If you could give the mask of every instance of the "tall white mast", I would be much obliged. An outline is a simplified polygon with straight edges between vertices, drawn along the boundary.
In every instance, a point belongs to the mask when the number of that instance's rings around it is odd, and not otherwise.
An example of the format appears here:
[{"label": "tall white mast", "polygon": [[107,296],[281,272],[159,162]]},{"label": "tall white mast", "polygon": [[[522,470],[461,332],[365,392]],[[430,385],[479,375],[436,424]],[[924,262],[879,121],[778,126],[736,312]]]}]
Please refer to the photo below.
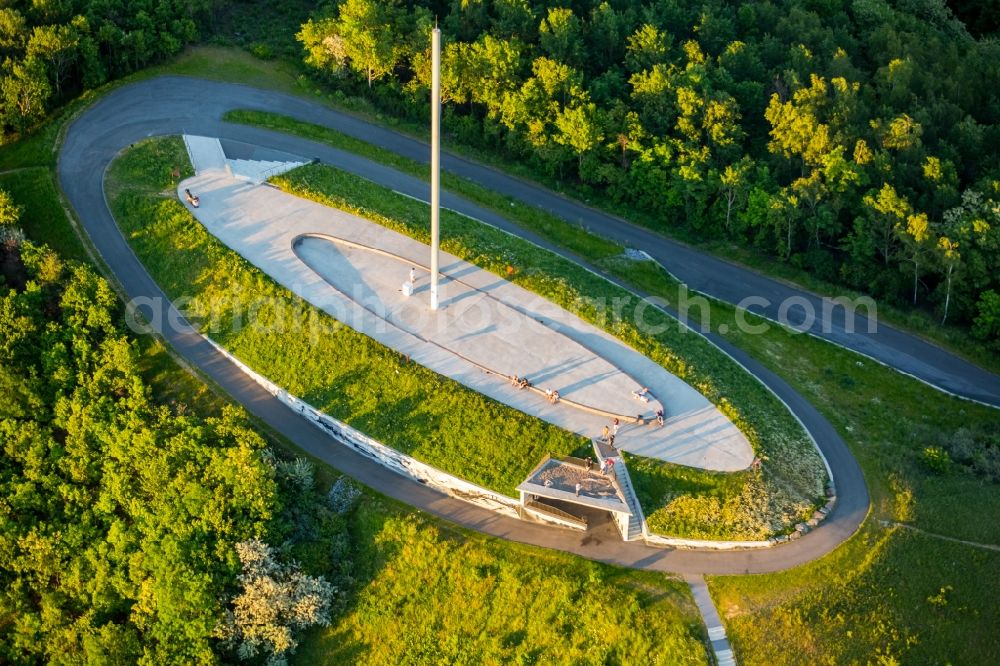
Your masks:
[{"label": "tall white mast", "polygon": [[441,33],[436,26],[432,33],[432,69],[431,104],[431,264],[430,268],[431,276],[430,288],[431,294],[431,310],[438,309],[439,252],[440,175],[440,55]]}]

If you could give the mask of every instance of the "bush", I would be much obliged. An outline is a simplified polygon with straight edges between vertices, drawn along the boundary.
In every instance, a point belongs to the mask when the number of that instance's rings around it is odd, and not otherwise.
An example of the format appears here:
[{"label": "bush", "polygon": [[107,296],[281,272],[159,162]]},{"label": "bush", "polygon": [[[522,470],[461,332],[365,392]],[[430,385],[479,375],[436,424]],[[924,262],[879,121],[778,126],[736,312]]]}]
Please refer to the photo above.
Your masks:
[{"label": "bush", "polygon": [[[937,463],[928,463],[928,451],[942,451],[950,463],[955,462],[965,470],[977,474],[992,482],[1000,482],[1000,434],[984,424],[971,427],[964,427],[946,436],[939,437],[936,444],[925,448],[922,457],[925,464],[934,471],[938,471]],[[936,452],[930,456],[937,456]]]},{"label": "bush", "polygon": [[972,465],[973,471],[989,480],[993,482],[1000,482],[1000,447],[994,445],[990,446],[988,444],[974,461]]},{"label": "bush", "polygon": [[947,473],[951,467],[952,461],[947,451],[937,446],[924,447],[921,457],[923,464],[934,473],[939,474]]},{"label": "bush", "polygon": [[284,656],[295,651],[297,644],[293,631],[317,625],[328,626],[330,622],[330,605],[336,589],[321,577],[315,577],[303,574],[298,564],[279,562],[272,548],[259,540],[254,539],[234,544],[243,570],[239,577],[241,592],[232,601],[232,610],[227,611],[225,620],[217,629],[216,636],[235,651],[241,661],[247,661],[261,655],[267,655],[267,665],[274,666],[286,663]]},{"label": "bush", "polygon": [[250,53],[257,58],[264,60],[272,60],[275,56],[274,51],[270,45],[261,43],[250,46]]}]

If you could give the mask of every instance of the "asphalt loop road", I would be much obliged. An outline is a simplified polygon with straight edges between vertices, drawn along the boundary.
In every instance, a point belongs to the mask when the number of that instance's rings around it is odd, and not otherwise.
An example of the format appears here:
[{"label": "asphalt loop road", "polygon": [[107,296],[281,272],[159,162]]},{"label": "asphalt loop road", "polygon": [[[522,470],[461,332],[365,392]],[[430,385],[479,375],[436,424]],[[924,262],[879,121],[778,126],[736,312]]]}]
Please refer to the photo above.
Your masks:
[{"label": "asphalt loop road", "polygon": [[[151,136],[187,133],[240,141],[301,156],[313,157],[420,199],[427,199],[429,186],[422,181],[356,155],[293,136],[221,122],[224,111],[241,108],[265,110],[328,126],[411,158],[427,162],[429,150],[425,144],[302,99],[243,86],[178,77],[163,77],[120,88],[104,97],[75,120],[66,133],[57,168],[60,185],[100,254],[130,298],[145,298],[162,322],[179,316],[122,237],[104,200],[103,181],[106,169],[117,154],[132,143]],[[211,347],[200,334],[186,326],[164,328],[163,335],[179,354],[213,380],[252,413],[305,450],[382,493],[456,523],[495,536],[579,554],[587,558],[637,568],[691,574],[761,573],[797,566],[829,552],[856,531],[868,511],[869,498],[861,471],[845,444],[827,420],[783,380],[714,333],[708,336],[784,400],[817,442],[833,472],[838,498],[834,511],[820,528],[793,542],[765,550],[721,551],[654,548],[641,543],[595,539],[579,533],[510,519],[445,496],[418,483],[406,479],[339,445],[266,392]],[[495,170],[449,155],[442,155],[442,167],[503,193],[542,207],[606,237],[646,250],[691,288],[734,303],[750,295],[762,296],[775,304],[792,295],[819,302],[817,297],[719,260]],[[912,336],[880,325],[876,334],[846,334],[842,322],[826,337],[954,393],[1000,406],[1000,379]],[[585,265],[585,261],[492,213],[449,193],[442,193],[442,205],[495,225]],[[855,330],[866,331],[866,323],[858,320]]]}]

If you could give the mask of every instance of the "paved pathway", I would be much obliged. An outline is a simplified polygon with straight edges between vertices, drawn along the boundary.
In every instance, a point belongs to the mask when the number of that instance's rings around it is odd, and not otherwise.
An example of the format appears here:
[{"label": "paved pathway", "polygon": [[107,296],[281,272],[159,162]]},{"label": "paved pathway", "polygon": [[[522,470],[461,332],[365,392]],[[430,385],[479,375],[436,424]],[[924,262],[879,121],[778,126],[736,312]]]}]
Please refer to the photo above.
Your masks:
[{"label": "paved pathway", "polygon": [[[215,151],[205,149],[206,139],[187,140],[198,175],[177,185],[180,199],[187,188],[199,195],[201,207],[189,209],[212,234],[285,287],[355,329],[404,354],[416,362],[503,403],[587,437],[596,437],[614,416],[653,419],[660,402],[641,402],[631,395],[645,386],[662,401],[668,420],[664,427],[624,424],[615,443],[626,450],[684,465],[720,471],[736,471],[749,467],[754,455],[744,435],[697,391],[612,336],[530,292],[445,252],[441,256],[441,308],[436,312],[429,310],[428,246],[363,218],[264,186],[255,186],[237,179],[219,166]],[[507,378],[514,375],[530,378],[537,389],[556,389],[564,400],[551,405],[540,391],[514,389]],[[416,293],[407,298],[400,290],[412,267],[419,267]]]},{"label": "paved pathway", "polygon": [[[721,337],[708,336],[783,400],[813,436],[830,464],[838,488],[838,503],[822,526],[796,541],[766,550],[726,552],[651,548],[642,544],[600,539],[507,518],[442,495],[419,484],[406,482],[394,473],[342,447],[332,446],[329,437],[284,406],[240,371],[192,329],[183,327],[165,329],[162,334],[174,350],[264,423],[306,451],[379,492],[466,527],[492,535],[534,545],[555,548],[600,561],[649,570],[709,574],[763,573],[800,565],[828,553],[853,534],[869,510],[869,499],[861,471],[846,445],[828,421],[782,379]],[[103,174],[114,157],[131,143],[153,135],[194,133],[241,141],[304,156],[315,156],[376,180],[391,178],[398,188],[411,186],[426,191],[426,184],[352,154],[279,133],[230,125],[217,120],[228,108],[259,108],[292,115],[303,115],[314,122],[328,122],[331,112],[307,101],[241,86],[167,76],[123,87],[108,94],[76,118],[67,129],[59,155],[58,182],[108,269],[129,298],[144,297],[163,322],[178,314],[138,260],[117,227],[103,196]],[[518,229],[492,213],[452,197],[445,205],[462,205],[469,214],[492,223]],[[335,125],[397,136],[348,117],[337,116]],[[574,256],[526,232],[520,234],[567,256]]]},{"label": "paved pathway", "polygon": [[736,663],[733,652],[720,617],[712,600],[703,576],[697,575],[684,577],[691,589],[694,600],[702,617],[708,632],[709,641],[715,657],[717,666],[734,666]]}]

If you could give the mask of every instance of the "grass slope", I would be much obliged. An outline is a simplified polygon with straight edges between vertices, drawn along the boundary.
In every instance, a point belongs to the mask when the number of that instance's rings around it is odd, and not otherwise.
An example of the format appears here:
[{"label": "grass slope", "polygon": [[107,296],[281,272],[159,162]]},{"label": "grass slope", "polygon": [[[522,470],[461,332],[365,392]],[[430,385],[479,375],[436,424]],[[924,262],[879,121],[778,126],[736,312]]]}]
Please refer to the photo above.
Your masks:
[{"label": "grass slope", "polygon": [[[673,372],[708,397],[747,434],[756,451],[768,460],[762,472],[712,473],[652,460],[636,460],[634,479],[652,529],[670,534],[704,538],[763,538],[803,517],[821,493],[824,470],[814,446],[787,410],[744,371],[699,336],[681,329],[673,319],[642,304],[622,289],[571,262],[507,234],[450,211],[441,212],[443,249],[543,296],[603,328]],[[310,165],[273,179],[275,184],[295,194],[361,215],[421,241],[429,242],[427,206],[345,172],[323,165]],[[638,315],[660,333],[644,334],[636,324]],[[622,306],[618,315],[609,306],[617,300]]]},{"label": "grass slope", "polygon": [[45,238],[49,246],[65,259],[86,260],[88,256],[62,206],[49,169],[40,166],[22,168],[0,173],[0,189],[6,190],[22,208],[19,224],[29,238]]},{"label": "grass slope", "polygon": [[[544,238],[591,259],[610,260],[622,254],[624,248],[616,243],[572,225],[561,218],[543,210],[495,192],[448,171],[441,171],[442,187],[487,208],[495,210],[510,219],[534,231]],[[373,161],[390,166],[406,174],[427,180],[429,176],[428,165],[379,148],[367,142],[330,128],[300,121],[274,113],[252,110],[231,110],[223,115],[224,120],[293,134],[363,156]]]},{"label": "grass slope", "polygon": [[[422,654],[457,654],[456,644],[477,663],[503,663],[522,655],[541,655],[544,661],[587,664],[613,662],[621,655],[630,655],[649,663],[706,663],[705,633],[686,586],[669,578],[590,563],[577,558],[486,537],[455,528],[366,490],[353,511],[335,524],[336,534],[326,524],[316,540],[295,548],[292,555],[305,563],[308,573],[339,576],[343,604],[331,627],[304,637],[294,662],[308,664],[364,663],[393,665]],[[2,184],[25,209],[23,222],[29,238],[61,248],[67,257],[89,257],[66,216],[51,179],[53,173],[44,165],[57,132],[53,131],[42,138],[0,147],[0,159],[36,165],[24,174],[4,174]],[[229,402],[180,365],[153,336],[139,336],[141,370],[156,399],[179,410],[191,409],[204,416],[218,415]],[[338,474],[316,460],[318,492],[325,493]],[[303,455],[292,444],[264,433],[284,457]],[[497,639],[479,628],[496,625],[500,612],[511,629]],[[474,594],[498,604],[469,604],[466,600]],[[532,606],[539,591],[546,595],[547,603]],[[409,634],[420,634],[419,646],[405,640]],[[390,642],[384,631],[388,621],[393,622]],[[462,611],[461,625],[454,623],[456,608]],[[340,521],[347,525],[346,535],[339,531]],[[445,626],[450,633],[435,632]]]},{"label": "grass slope", "polygon": [[[882,626],[917,627],[915,647],[893,641],[900,659],[909,662],[991,663],[1000,651],[996,635],[997,562],[980,551],[930,538],[889,531],[871,520],[861,534],[822,561],[790,572],[765,576],[716,578],[709,580],[742,663],[803,663],[802,655],[811,654],[816,662],[846,663],[848,651],[859,662],[875,662],[886,646],[870,628],[873,615],[853,609],[859,599],[880,606]],[[833,421],[861,461],[874,498],[875,519],[905,518],[948,535],[996,543],[997,521],[985,517],[997,515],[999,488],[954,470],[943,476],[932,474],[918,463],[920,448],[934,436],[953,433],[958,422],[996,424],[996,412],[946,397],[914,381],[808,337],[774,330],[750,340],[728,335],[791,382]],[[61,117],[26,139],[0,148],[0,169],[14,168],[55,163],[53,141],[62,122]],[[157,371],[160,387],[172,387],[177,398],[199,408],[205,406],[203,398],[183,387],[208,393],[204,386],[164,355]],[[295,90],[296,79],[246,55],[233,52],[254,85]],[[892,545],[897,538],[905,538],[906,558],[871,557],[872,545],[881,541]],[[194,49],[207,70],[189,67],[190,75],[226,78],[228,73],[207,55],[211,50]],[[662,272],[643,264],[627,265],[637,282],[663,284]],[[949,584],[955,591],[943,614],[927,600]],[[895,583],[920,584],[929,597],[898,593]],[[431,623],[452,609],[429,606],[422,623]],[[732,321],[722,305],[711,303],[712,322]],[[948,647],[951,653],[940,659],[926,658],[935,644]],[[821,604],[837,604],[841,615],[831,622]],[[320,484],[328,487],[333,471],[324,465],[319,470]],[[302,646],[302,655],[315,654],[319,663],[328,663],[320,649],[310,653],[311,643]],[[52,220],[31,237],[42,243]],[[327,548],[321,556],[327,561],[336,554]],[[551,576],[561,576],[564,571],[551,569]],[[849,581],[864,581],[851,588]]]},{"label": "grass slope", "polygon": [[[405,359],[401,355],[348,328],[293,296],[208,234],[175,197],[169,166],[188,163],[182,141],[177,137],[143,142],[114,162],[108,176],[107,190],[115,216],[147,269],[171,298],[192,297],[191,318],[207,327],[211,336],[261,373],[316,406],[392,446],[437,467],[493,489],[513,495],[516,487],[544,454],[565,455],[582,449],[587,441],[489,399]],[[255,308],[253,325],[240,326],[237,317]]]},{"label": "grass slope", "polygon": [[[1000,523],[983,518],[1000,513],[1000,486],[955,465],[938,473],[925,464],[922,451],[969,425],[997,423],[997,410],[949,397],[890,369],[815,338],[772,326],[760,335],[740,331],[733,306],[708,300],[703,311],[693,310],[715,331],[725,324],[727,337],[787,380],[830,419],[858,457],[872,492],[874,518],[849,544],[811,566],[772,576],[712,578],[709,585],[717,599],[742,663],[801,663],[802,654],[817,662],[844,663],[899,659],[921,663],[951,660],[957,663],[983,663],[1000,648],[991,627],[996,625],[995,597],[1000,593],[996,553],[893,527],[893,520],[947,536],[989,544],[1000,544]],[[622,262],[615,272],[646,290],[676,302],[676,294],[663,270],[649,264]],[[750,323],[765,323],[749,316]]]},{"label": "grass slope", "polygon": [[354,575],[366,581],[351,598],[347,611],[329,627],[314,631],[296,656],[295,663],[394,664],[446,663],[451,664],[706,664],[703,627],[685,584],[658,574],[630,572],[570,556],[455,530],[418,514],[388,509],[386,502],[368,501],[357,510],[351,522],[351,541],[357,544]]},{"label": "grass slope", "polygon": [[710,580],[713,595],[741,664],[941,664],[982,664],[995,662],[1000,646],[1000,637],[994,629],[1000,625],[1000,608],[996,601],[1000,553],[944,541],[900,528],[890,529],[869,526],[833,555],[794,571],[766,576],[746,576]]}]

